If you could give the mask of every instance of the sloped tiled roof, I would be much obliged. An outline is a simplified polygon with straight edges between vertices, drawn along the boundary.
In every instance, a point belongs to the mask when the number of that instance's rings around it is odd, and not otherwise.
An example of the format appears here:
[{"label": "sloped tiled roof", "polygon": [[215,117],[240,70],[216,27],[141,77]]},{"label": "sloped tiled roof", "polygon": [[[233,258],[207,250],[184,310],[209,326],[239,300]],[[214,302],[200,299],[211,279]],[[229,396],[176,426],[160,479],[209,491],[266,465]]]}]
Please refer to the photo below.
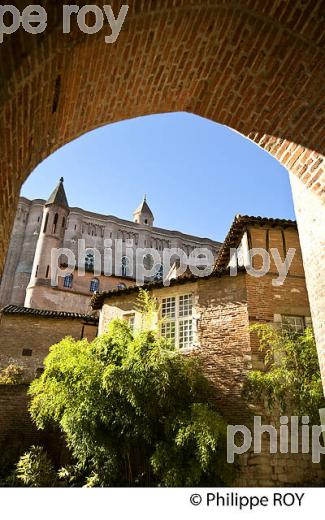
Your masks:
[{"label": "sloped tiled roof", "polygon": [[[134,285],[123,289],[116,289],[102,292],[94,294],[91,300],[91,305],[94,310],[98,310],[101,309],[104,303],[105,299],[116,296],[120,296],[124,295],[138,292],[140,288],[149,290],[162,288],[185,284],[188,283],[195,282],[199,280],[207,280],[211,278],[215,278],[229,275],[230,271],[227,267],[227,269],[221,269],[217,271],[213,271],[211,274],[201,277],[191,274],[185,274],[175,279],[170,280],[169,286],[164,285],[163,281],[156,281],[148,282],[141,286]],[[238,268],[238,272],[244,272],[244,268]]]},{"label": "sloped tiled roof", "polygon": [[1,309],[0,313],[6,315],[12,314],[21,315],[37,316],[39,317],[61,319],[76,319],[86,321],[90,323],[97,324],[99,320],[98,316],[87,315],[79,313],[68,312],[62,311],[54,311],[42,309],[36,309],[18,306],[16,305],[8,305],[2,309]]},{"label": "sloped tiled roof", "polygon": [[215,265],[215,271],[225,268],[228,264],[230,259],[230,248],[234,248],[237,247],[239,242],[247,227],[252,226],[281,227],[290,227],[297,228],[296,221],[282,219],[262,217],[257,217],[237,214],[235,218],[224,242],[218,254]]}]

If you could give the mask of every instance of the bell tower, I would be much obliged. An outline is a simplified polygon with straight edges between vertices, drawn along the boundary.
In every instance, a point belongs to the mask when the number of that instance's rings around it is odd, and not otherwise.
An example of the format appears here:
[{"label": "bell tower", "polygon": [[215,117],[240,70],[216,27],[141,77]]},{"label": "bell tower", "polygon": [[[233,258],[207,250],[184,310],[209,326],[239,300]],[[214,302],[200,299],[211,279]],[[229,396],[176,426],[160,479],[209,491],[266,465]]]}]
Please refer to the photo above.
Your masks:
[{"label": "bell tower", "polygon": [[140,205],[135,211],[133,215],[134,215],[134,222],[142,225],[146,225],[152,227],[154,222],[154,216],[150,208],[147,203],[147,198],[145,194],[143,201]]},{"label": "bell tower", "polygon": [[61,178],[58,184],[47,201],[44,206],[42,223],[39,237],[36,249],[31,277],[26,292],[25,306],[32,308],[40,308],[53,310],[53,301],[48,299],[48,289],[51,285],[51,278],[53,273],[51,271],[51,255],[52,249],[64,247],[63,246],[67,220],[69,213],[69,207],[63,184],[65,179]]}]

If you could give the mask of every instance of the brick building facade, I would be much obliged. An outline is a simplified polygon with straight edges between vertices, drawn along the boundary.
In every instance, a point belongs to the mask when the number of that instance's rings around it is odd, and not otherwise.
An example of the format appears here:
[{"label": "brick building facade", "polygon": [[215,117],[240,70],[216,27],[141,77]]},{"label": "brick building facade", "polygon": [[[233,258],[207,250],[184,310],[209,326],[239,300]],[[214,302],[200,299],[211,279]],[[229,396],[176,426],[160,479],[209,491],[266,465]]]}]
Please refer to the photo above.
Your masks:
[{"label": "brick building facade", "polygon": [[19,307],[8,304],[0,313],[0,371],[12,364],[22,369],[21,380],[18,384],[0,384],[0,476],[9,475],[3,472],[12,470],[12,461],[17,459],[32,445],[38,444],[45,445],[48,451],[55,457],[60,457],[63,446],[59,433],[53,434],[52,430],[48,429],[44,432],[38,431],[32,422],[28,411],[29,399],[27,392],[29,383],[43,372],[44,360],[48,353],[51,346],[57,343],[67,336],[71,336],[76,339],[87,338],[90,342],[97,335],[98,327],[98,317],[74,313],[49,311]]},{"label": "brick building facade", "polygon": [[[162,319],[162,334],[171,339],[186,355],[197,355],[202,359],[205,372],[215,388],[215,399],[230,424],[250,424],[252,411],[261,411],[260,403],[247,403],[243,400],[242,391],[247,372],[253,369],[262,369],[264,365],[256,334],[251,332],[250,325],[257,323],[269,323],[278,326],[292,326],[298,331],[311,324],[310,310],[302,263],[299,239],[295,222],[237,216],[220,252],[214,273],[208,277],[200,278],[188,275],[172,281],[169,287],[164,287],[162,283],[152,283],[148,288],[158,304],[157,320]],[[259,456],[249,453],[241,457],[241,473],[237,485],[280,485],[305,482],[307,473],[311,481],[318,481],[325,476],[320,466],[312,463],[309,455],[270,456],[265,443],[263,454]],[[100,310],[99,333],[105,331],[108,323],[114,318],[127,319],[136,328],[140,326],[141,317],[136,310],[137,287],[131,287],[122,291],[114,291],[94,296],[93,307]],[[290,247],[296,250],[285,280],[282,285],[277,285],[278,272],[273,260],[267,273],[259,278],[247,272],[248,265],[242,266],[247,245],[251,248],[277,249],[283,261]],[[229,265],[235,267],[230,248],[236,248],[237,276],[231,276]],[[261,256],[255,255],[251,266],[256,270],[261,269]]]},{"label": "brick building facade", "polygon": [[23,382],[30,382],[42,372],[44,360],[48,353],[51,346],[57,343],[67,336],[71,336],[77,340],[85,338],[91,341],[97,336],[98,328],[98,317],[75,313],[39,310],[9,305],[0,311],[0,370],[11,364],[15,364],[23,369]]}]

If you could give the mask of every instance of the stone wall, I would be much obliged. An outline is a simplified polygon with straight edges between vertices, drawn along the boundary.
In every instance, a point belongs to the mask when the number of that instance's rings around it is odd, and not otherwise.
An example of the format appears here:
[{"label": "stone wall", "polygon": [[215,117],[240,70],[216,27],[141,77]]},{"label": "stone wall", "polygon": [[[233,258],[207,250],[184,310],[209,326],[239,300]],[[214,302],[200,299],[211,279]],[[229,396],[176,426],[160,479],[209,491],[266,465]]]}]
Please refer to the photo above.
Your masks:
[{"label": "stone wall", "polygon": [[[202,359],[205,372],[215,388],[215,395],[216,403],[222,411],[228,421],[243,423],[248,418],[249,413],[241,397],[242,389],[246,374],[251,366],[251,356],[245,275],[240,275],[234,278],[225,277],[199,281],[196,314],[198,318],[198,346],[193,353]],[[188,290],[186,286],[181,286],[183,292]]]},{"label": "stone wall", "polygon": [[18,206],[4,270],[0,285],[0,309],[8,304],[23,305],[25,300],[26,290],[30,279],[36,247],[41,227],[43,208],[43,201],[37,199],[33,201],[21,197]]},{"label": "stone wall", "polygon": [[[78,339],[82,337],[86,338],[90,341],[96,336],[97,326],[78,319],[49,318],[42,316],[11,314],[0,314],[0,370],[7,367],[10,363],[14,363],[23,368],[23,382],[29,382],[40,374],[39,369],[42,370],[44,359],[47,355],[50,347],[68,335]],[[60,460],[64,453],[62,440],[59,433],[49,430],[43,432],[37,431],[31,420],[28,410],[29,400],[27,394],[28,384],[0,385],[0,477],[8,476],[13,461],[18,461],[19,456],[33,444],[44,445],[54,460]]]},{"label": "stone wall", "polygon": [[297,218],[300,239],[302,246],[304,267],[306,274],[306,279],[309,296],[314,329],[318,347],[319,358],[323,380],[324,394],[325,396],[325,273],[325,200],[322,200],[313,193],[306,190],[303,183],[293,175],[290,175],[291,184],[294,197],[295,210]]},{"label": "stone wall", "polygon": [[38,430],[32,421],[28,410],[29,406],[30,400],[27,394],[28,385],[24,384],[18,385],[0,385],[0,481],[6,479],[11,473],[20,456],[24,454],[33,445],[42,445],[53,462],[59,467],[63,466],[67,461],[66,456],[67,452],[63,438],[58,430],[50,426],[44,430]]},{"label": "stone wall", "polygon": [[12,464],[18,461],[19,457],[33,444],[37,445],[41,442],[42,434],[37,431],[31,420],[28,409],[27,385],[0,385],[0,478],[7,477],[13,468]]},{"label": "stone wall", "polygon": [[28,385],[0,385],[0,445],[3,445],[6,440],[14,438],[29,443],[35,440],[36,430],[31,421],[28,411],[28,400],[27,393]]},{"label": "stone wall", "polygon": [[10,314],[0,314],[0,369],[5,367],[12,362],[24,368],[24,378],[31,380],[35,378],[38,369],[42,369],[44,359],[48,354],[50,346],[59,342],[66,336],[71,336],[77,340],[83,337],[91,340],[95,338],[97,331],[97,326],[91,325],[86,323],[81,319],[77,319],[47,318],[43,316],[20,315]]}]

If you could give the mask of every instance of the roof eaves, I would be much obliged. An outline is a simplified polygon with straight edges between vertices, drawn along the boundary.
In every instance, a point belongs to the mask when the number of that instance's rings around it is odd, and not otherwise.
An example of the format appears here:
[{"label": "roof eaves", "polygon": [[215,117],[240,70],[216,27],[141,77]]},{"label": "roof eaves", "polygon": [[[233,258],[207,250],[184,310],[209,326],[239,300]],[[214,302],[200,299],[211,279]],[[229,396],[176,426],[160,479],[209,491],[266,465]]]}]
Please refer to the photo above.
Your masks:
[{"label": "roof eaves", "polygon": [[1,314],[8,315],[10,314],[35,316],[48,318],[65,319],[78,319],[97,324],[99,320],[98,316],[87,315],[79,313],[68,312],[64,311],[54,311],[43,309],[37,309],[29,308],[13,305],[8,305],[3,308],[0,311]]},{"label": "roof eaves", "polygon": [[[94,295],[91,301],[91,305],[94,310],[99,310],[103,307],[104,302],[107,298],[118,297],[140,291],[140,288],[148,290],[157,289],[167,288],[172,286],[195,282],[203,280],[207,280],[211,278],[221,278],[222,276],[226,276],[230,274],[230,269],[226,269],[214,270],[211,274],[201,277],[193,275],[189,275],[183,276],[173,280],[170,280],[170,283],[167,287],[162,281],[158,282],[149,282],[142,286],[130,286],[125,289],[117,289],[109,291],[98,293]],[[238,273],[241,273],[245,271],[245,268],[239,266]]]},{"label": "roof eaves", "polygon": [[239,238],[249,226],[257,225],[259,226],[278,227],[276,226],[285,227],[297,227],[296,221],[286,219],[282,219],[263,217],[258,216],[258,217],[246,215],[236,215],[225,240],[218,254],[215,265],[215,270],[225,268],[225,264],[227,264],[229,260],[229,251],[231,247],[237,247]]}]

